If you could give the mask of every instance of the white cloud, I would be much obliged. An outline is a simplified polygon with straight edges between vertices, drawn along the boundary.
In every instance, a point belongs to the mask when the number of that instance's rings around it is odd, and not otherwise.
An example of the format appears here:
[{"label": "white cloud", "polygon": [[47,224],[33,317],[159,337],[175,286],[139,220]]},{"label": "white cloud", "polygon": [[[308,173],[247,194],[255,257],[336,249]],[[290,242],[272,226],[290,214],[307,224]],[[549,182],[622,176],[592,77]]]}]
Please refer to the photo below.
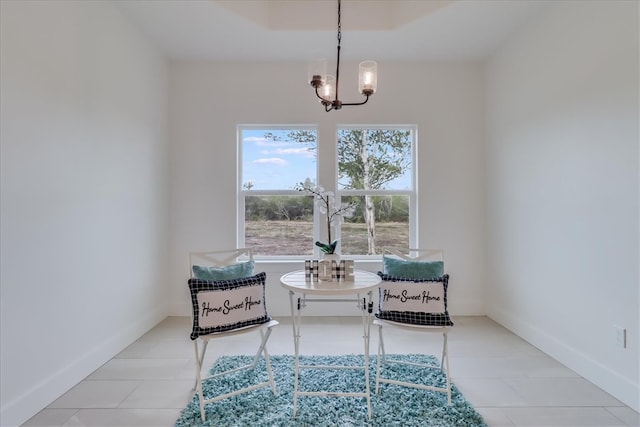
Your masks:
[{"label": "white cloud", "polygon": [[298,147],[294,148],[290,148],[278,149],[274,150],[274,153],[278,154],[287,155],[312,155],[314,154],[307,149],[308,148],[302,147]]},{"label": "white cloud", "polygon": [[250,136],[243,138],[243,142],[253,142],[256,146],[263,147],[269,147],[290,146],[292,143],[288,141],[277,141],[269,140],[263,137]]},{"label": "white cloud", "polygon": [[257,159],[252,162],[253,164],[266,165],[285,166],[289,165],[287,161],[281,158],[274,157],[272,158],[265,158]]},{"label": "white cloud", "polygon": [[253,137],[246,137],[242,140],[245,142],[253,142],[260,143],[265,141],[265,138],[259,137],[255,137],[251,136]]},{"label": "white cloud", "polygon": [[271,150],[260,150],[261,154],[266,156],[271,154],[278,155],[285,155],[283,156],[291,155],[312,158],[315,156],[315,152],[311,151],[304,147],[298,147],[294,148],[279,148]]}]

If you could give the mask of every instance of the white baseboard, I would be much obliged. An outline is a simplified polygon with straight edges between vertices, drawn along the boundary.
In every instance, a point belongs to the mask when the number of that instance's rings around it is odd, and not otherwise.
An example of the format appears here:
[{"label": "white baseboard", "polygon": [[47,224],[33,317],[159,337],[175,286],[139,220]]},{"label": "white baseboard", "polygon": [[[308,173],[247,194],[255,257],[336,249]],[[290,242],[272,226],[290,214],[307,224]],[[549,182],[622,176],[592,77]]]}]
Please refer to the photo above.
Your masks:
[{"label": "white baseboard", "polygon": [[156,325],[166,317],[166,311],[163,307],[148,313],[145,317],[130,325],[126,329],[114,331],[113,336],[105,338],[101,345],[90,349],[75,360],[64,367],[45,378],[39,383],[23,394],[10,402],[4,404],[0,411],[0,426],[5,427],[13,427],[22,424],[78,383]]},{"label": "white baseboard", "polygon": [[580,375],[636,411],[640,411],[640,388],[638,384],[623,376],[585,354],[561,341],[546,331],[541,330],[527,322],[497,307],[488,307],[487,316],[519,336]]}]

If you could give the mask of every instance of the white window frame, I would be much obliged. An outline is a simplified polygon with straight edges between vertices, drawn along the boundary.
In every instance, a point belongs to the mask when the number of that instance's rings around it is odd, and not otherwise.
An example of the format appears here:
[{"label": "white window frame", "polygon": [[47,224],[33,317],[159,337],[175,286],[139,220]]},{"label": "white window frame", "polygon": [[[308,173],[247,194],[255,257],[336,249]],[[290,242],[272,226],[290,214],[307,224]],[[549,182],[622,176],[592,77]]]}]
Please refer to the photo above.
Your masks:
[{"label": "white window frame", "polygon": [[[418,247],[418,233],[419,229],[418,218],[418,165],[416,160],[418,156],[418,131],[416,125],[336,125],[333,130],[333,135],[328,137],[322,133],[320,125],[303,125],[299,124],[291,125],[253,125],[239,124],[237,128],[236,142],[237,150],[237,234],[237,247],[245,247],[245,196],[289,196],[300,195],[299,190],[244,190],[242,181],[243,175],[243,143],[242,139],[243,131],[248,130],[314,130],[317,134],[317,141],[316,152],[317,156],[315,178],[316,185],[321,185],[319,177],[325,175],[322,165],[333,165],[333,188],[325,188],[335,192],[337,200],[344,196],[379,195],[398,195],[407,196],[409,200],[409,247]],[[337,154],[338,136],[338,131],[352,129],[371,129],[410,130],[412,135],[411,144],[411,189],[405,190],[340,190],[338,184],[338,158]],[[292,255],[254,255],[258,259],[269,260],[308,259],[308,255]],[[314,209],[314,221],[313,225],[314,241],[320,240],[320,216],[318,210]],[[348,258],[364,260],[379,258],[379,255],[360,255],[347,255]],[[333,150],[325,150],[323,155],[319,145],[328,144],[330,140],[333,144]],[[335,237],[340,239],[342,232],[341,227],[337,228]],[[314,257],[319,257],[320,253],[318,248],[314,246]],[[334,159],[324,159],[329,151]]]},{"label": "white window frame", "polygon": [[[238,247],[245,247],[245,196],[276,196],[280,195],[289,196],[299,196],[302,194],[297,190],[292,189],[288,190],[284,189],[280,190],[244,190],[242,181],[243,175],[243,156],[242,150],[243,146],[242,135],[244,130],[273,130],[277,131],[288,130],[315,130],[318,136],[316,145],[320,145],[320,131],[318,125],[290,125],[286,124],[278,125],[243,125],[237,125],[236,131],[237,161],[237,210],[237,243]],[[308,258],[308,255],[254,255],[255,259],[270,260],[297,259],[303,259]],[[314,209],[314,222],[313,227],[315,239],[319,232],[318,223],[317,210]],[[321,159],[317,158],[315,179],[317,183]],[[316,153],[318,154],[318,146],[316,146]],[[314,255],[317,253],[314,247]]]},{"label": "white window frame", "polygon": [[[334,183],[335,193],[337,198],[344,196],[385,195],[399,195],[408,196],[409,200],[409,247],[413,248],[418,247],[418,225],[417,221],[418,215],[417,184],[418,166],[416,161],[418,144],[417,143],[418,134],[416,125],[366,125],[337,125],[335,129],[334,142],[335,146],[333,151],[334,155],[334,171],[335,169]],[[410,130],[412,135],[411,142],[411,189],[407,190],[340,190],[338,182],[339,171],[338,166],[338,157],[337,153],[338,145],[338,132],[341,130],[360,130],[362,129]],[[379,258],[380,254],[372,255],[361,254],[354,256],[358,259],[375,259]],[[337,239],[341,237],[341,227],[336,234]]]}]

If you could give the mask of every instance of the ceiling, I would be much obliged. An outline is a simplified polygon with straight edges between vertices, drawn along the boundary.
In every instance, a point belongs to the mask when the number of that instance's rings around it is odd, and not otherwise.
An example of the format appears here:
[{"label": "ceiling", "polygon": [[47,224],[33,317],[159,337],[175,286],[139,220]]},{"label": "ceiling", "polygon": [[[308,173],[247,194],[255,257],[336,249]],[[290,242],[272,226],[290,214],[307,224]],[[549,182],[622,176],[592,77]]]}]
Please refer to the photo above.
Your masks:
[{"label": "ceiling", "polygon": [[[306,61],[312,58],[335,56],[337,41],[337,0],[240,0],[226,1],[204,0],[117,0],[113,3],[161,49],[168,58],[175,60],[299,60]],[[482,59],[488,56],[525,25],[550,2],[545,1],[521,0],[342,0],[342,58],[348,60],[430,60],[465,61]]]}]

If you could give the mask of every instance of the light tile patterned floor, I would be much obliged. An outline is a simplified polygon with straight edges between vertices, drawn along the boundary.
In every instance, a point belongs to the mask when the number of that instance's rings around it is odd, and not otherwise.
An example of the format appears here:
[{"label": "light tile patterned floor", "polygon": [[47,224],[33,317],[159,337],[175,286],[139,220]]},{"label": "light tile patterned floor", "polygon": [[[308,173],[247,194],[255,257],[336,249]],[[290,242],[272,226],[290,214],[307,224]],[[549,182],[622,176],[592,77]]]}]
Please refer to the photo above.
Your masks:
[{"label": "light tile patterned floor", "polygon": [[[482,414],[491,427],[516,426],[528,427],[593,426],[603,427],[626,426],[640,426],[639,414],[512,333],[485,317],[455,317],[456,324],[450,333],[451,374],[456,385]],[[191,398],[194,373],[193,346],[189,338],[190,319],[185,317],[169,317],[27,422],[22,426],[172,426],[182,409]],[[358,317],[319,318],[304,318],[301,352],[305,354],[339,354],[362,353],[361,321]],[[414,333],[404,332],[385,335],[387,353],[425,352],[439,355],[438,339],[417,339]],[[279,317],[281,324],[275,329],[268,346],[271,354],[293,354],[291,320]],[[221,354],[250,354],[253,350],[253,340],[248,346],[245,338],[237,336],[226,339],[224,348],[210,348],[206,362],[208,366]],[[376,351],[377,337],[372,328],[371,353]]]}]

